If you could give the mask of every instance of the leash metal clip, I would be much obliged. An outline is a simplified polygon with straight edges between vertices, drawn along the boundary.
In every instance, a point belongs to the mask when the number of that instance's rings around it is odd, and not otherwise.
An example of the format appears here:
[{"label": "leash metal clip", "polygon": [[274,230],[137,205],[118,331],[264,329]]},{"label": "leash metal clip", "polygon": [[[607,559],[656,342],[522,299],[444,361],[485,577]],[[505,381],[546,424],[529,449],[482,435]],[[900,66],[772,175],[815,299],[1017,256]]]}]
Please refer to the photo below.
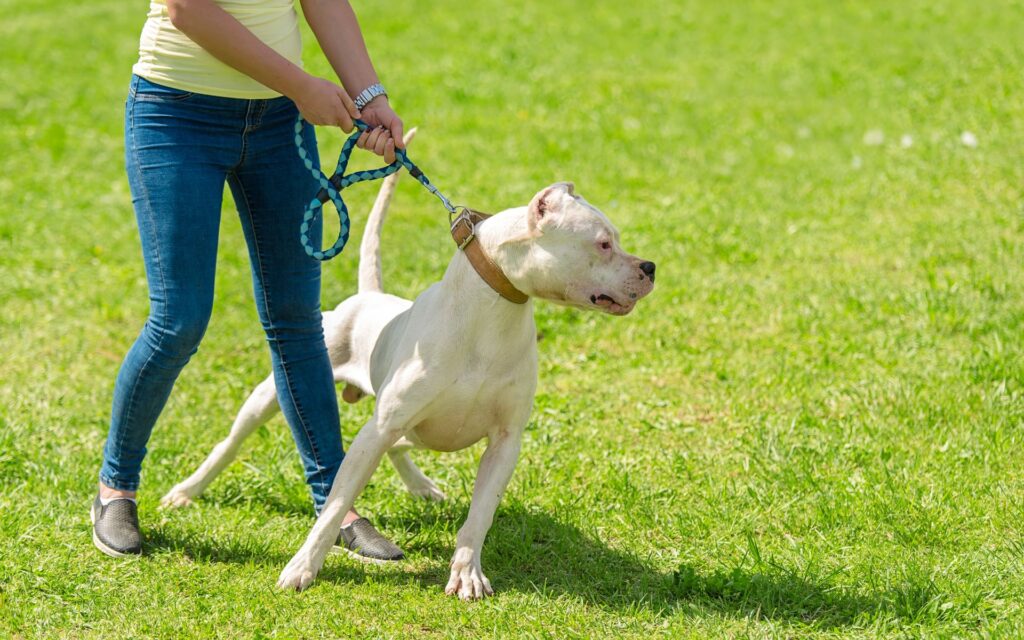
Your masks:
[{"label": "leash metal clip", "polygon": [[[431,193],[438,197],[447,211],[449,212],[449,217],[455,214],[459,207],[452,204],[445,195],[440,192],[435,186],[428,181],[421,184]],[[420,175],[422,175],[421,171]]]}]

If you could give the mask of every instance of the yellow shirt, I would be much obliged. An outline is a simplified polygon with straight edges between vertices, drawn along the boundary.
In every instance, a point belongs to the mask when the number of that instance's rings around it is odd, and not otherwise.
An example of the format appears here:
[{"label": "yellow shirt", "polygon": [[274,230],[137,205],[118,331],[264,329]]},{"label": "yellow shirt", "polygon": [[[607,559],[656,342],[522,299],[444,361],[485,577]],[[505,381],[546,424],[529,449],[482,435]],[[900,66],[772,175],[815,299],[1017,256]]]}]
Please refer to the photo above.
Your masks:
[{"label": "yellow shirt", "polygon": [[[225,97],[251,99],[276,97],[280,95],[241,72],[220,61],[171,24],[165,0],[151,0],[149,12],[140,39],[139,58],[132,72],[155,83],[193,92]],[[292,0],[216,0],[217,4],[230,14],[262,41],[291,62],[301,66],[301,39],[297,17]]]}]

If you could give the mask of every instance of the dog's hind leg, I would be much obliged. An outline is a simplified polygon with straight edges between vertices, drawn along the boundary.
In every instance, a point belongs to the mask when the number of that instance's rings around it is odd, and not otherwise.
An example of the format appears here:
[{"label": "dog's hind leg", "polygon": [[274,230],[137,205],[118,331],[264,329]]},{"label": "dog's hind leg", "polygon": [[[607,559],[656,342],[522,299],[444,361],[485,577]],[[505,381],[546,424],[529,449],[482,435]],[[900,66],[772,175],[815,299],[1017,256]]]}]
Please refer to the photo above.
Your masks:
[{"label": "dog's hind leg", "polygon": [[388,456],[408,490],[414,496],[429,500],[444,501],[446,496],[429,477],[425,475],[411,459],[408,452],[414,446],[403,438],[388,451]]},{"label": "dog's hind leg", "polygon": [[216,445],[213,450],[195,472],[185,480],[174,486],[161,500],[161,505],[165,507],[183,506],[191,503],[192,499],[200,495],[218,474],[236,457],[243,442],[253,431],[272,417],[279,409],[273,376],[269,376],[255,388],[242,406],[227,438]]}]

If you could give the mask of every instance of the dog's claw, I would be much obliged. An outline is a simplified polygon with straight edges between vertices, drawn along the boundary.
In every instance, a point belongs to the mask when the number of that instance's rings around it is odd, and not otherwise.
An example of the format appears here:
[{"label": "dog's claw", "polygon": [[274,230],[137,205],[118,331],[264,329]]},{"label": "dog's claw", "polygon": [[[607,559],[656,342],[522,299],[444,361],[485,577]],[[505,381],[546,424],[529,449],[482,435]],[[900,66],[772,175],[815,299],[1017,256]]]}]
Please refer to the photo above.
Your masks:
[{"label": "dog's claw", "polygon": [[474,559],[464,560],[458,556],[469,555],[456,552],[456,559],[452,562],[450,579],[445,588],[446,595],[458,595],[460,600],[467,601],[477,600],[493,595],[494,591],[488,579],[483,573],[479,563]]},{"label": "dog's claw", "polygon": [[277,582],[277,586],[282,589],[289,590],[293,590],[297,592],[304,590],[313,582],[316,576],[316,572],[301,566],[293,566],[290,562],[282,572]]}]

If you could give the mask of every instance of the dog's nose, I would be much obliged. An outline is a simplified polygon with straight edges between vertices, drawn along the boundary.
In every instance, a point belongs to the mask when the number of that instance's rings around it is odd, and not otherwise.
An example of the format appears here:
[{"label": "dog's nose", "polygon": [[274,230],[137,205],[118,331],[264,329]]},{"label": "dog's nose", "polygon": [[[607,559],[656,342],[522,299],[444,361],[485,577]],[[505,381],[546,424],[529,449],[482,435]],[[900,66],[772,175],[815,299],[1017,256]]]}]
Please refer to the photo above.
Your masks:
[{"label": "dog's nose", "polygon": [[654,262],[646,261],[639,265],[640,268],[650,279],[653,282],[655,278],[655,274],[656,266]]}]

